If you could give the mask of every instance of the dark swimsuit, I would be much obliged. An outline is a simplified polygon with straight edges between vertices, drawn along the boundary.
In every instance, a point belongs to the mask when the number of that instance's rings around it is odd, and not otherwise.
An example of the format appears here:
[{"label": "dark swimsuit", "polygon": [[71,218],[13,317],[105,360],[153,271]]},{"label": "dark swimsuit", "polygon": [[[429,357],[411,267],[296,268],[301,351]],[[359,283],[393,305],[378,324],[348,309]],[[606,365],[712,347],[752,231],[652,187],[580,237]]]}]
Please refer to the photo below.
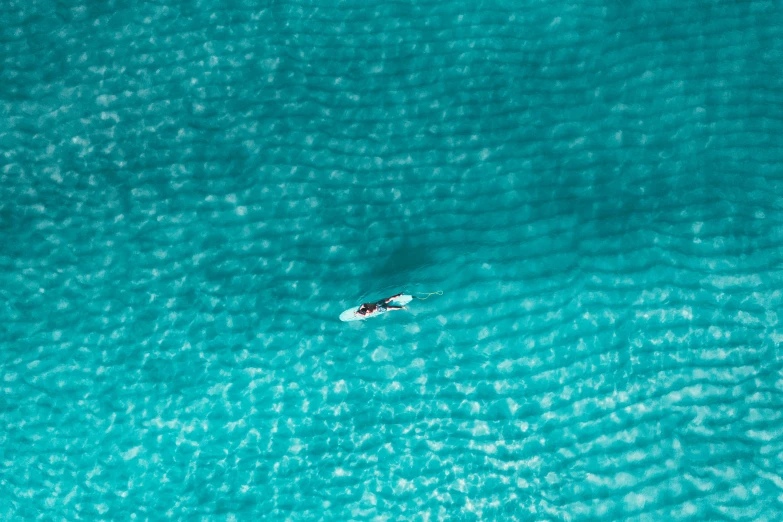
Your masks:
[{"label": "dark swimsuit", "polygon": [[371,311],[367,310],[362,314],[359,315],[365,315],[372,314],[384,311],[387,311],[388,309],[384,301],[378,301],[380,302],[371,303],[376,305],[375,309]]}]

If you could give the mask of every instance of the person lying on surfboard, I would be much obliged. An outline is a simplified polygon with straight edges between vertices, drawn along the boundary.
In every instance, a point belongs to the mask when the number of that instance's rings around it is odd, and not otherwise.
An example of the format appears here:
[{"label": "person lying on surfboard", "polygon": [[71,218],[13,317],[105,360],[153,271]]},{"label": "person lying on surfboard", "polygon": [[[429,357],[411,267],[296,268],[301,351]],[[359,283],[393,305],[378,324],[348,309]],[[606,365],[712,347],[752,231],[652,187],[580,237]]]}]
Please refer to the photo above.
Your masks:
[{"label": "person lying on surfboard", "polygon": [[404,294],[400,293],[388,298],[372,303],[363,303],[355,313],[364,316],[368,316],[380,311],[397,310],[407,309],[403,306],[399,306],[389,305],[388,303]]}]

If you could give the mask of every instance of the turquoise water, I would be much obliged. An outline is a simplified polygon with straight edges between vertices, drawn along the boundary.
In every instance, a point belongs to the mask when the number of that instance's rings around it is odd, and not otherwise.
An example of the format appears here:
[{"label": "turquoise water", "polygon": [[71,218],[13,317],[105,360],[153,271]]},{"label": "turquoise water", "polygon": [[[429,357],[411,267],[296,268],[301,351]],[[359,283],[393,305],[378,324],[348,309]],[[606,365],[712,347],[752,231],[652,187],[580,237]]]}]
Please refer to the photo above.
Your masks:
[{"label": "turquoise water", "polygon": [[[779,2],[668,1],[508,2],[209,1],[148,3],[9,1],[0,10],[0,516],[4,520],[783,520],[783,74],[783,11]],[[361,324],[340,322],[343,309],[402,291],[445,293]]]}]

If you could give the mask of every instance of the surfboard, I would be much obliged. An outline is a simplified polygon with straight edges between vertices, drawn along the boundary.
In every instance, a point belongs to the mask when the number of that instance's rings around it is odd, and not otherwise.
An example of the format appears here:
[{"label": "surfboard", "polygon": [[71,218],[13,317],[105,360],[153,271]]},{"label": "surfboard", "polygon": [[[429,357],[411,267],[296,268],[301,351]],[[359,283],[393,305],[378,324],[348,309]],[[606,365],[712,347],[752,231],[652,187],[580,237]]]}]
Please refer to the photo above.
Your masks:
[{"label": "surfboard", "polygon": [[[381,315],[388,312],[383,310],[377,312],[367,316],[356,313],[360,307],[356,307],[344,311],[339,315],[340,320],[346,322],[363,320]],[[389,303],[392,305],[403,306],[412,301],[414,297],[410,295],[401,295]]]}]

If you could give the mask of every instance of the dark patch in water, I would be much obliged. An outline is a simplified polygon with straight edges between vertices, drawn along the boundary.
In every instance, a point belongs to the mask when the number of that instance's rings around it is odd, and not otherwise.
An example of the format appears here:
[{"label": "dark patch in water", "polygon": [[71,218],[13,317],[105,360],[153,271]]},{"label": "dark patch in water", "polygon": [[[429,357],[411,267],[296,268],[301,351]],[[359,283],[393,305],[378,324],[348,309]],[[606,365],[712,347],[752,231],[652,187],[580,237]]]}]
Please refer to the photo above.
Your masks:
[{"label": "dark patch in water", "polygon": [[374,287],[365,295],[374,295],[385,291],[398,292],[411,287],[417,282],[416,272],[436,263],[435,254],[431,247],[408,240],[404,240],[389,250],[388,257],[381,263],[377,264],[372,276],[375,283]]}]

